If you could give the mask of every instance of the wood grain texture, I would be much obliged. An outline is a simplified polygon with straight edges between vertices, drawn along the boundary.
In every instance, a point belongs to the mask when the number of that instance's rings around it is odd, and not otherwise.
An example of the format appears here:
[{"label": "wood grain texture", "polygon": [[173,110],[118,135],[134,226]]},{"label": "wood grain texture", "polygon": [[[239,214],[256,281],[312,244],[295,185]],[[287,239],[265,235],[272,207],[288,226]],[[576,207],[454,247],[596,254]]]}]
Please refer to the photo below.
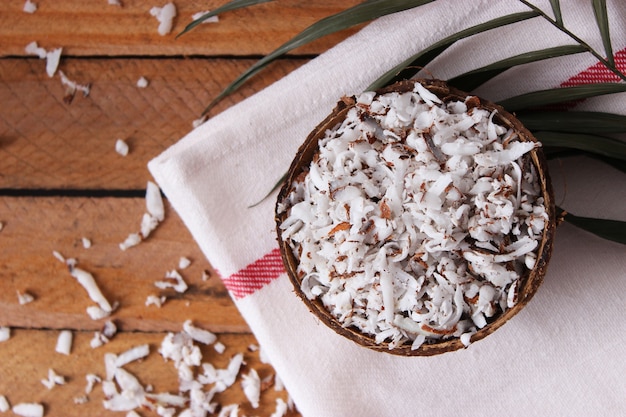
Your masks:
[{"label": "wood grain texture", "polygon": [[[178,331],[185,320],[190,319],[207,329],[217,332],[248,332],[248,328],[232,301],[221,280],[208,263],[175,212],[168,207],[165,219],[147,239],[137,246],[123,251],[118,246],[130,233],[138,231],[142,215],[146,211],[144,198],[81,198],[1,197],[0,202],[0,219],[4,224],[0,237],[0,319],[0,325],[33,328],[96,330],[101,328],[103,320],[93,321],[86,313],[86,307],[94,305],[85,291],[70,274],[66,266],[55,258],[51,252],[57,251],[67,258],[77,258],[79,267],[91,273],[109,302],[119,302],[120,306],[111,317],[123,331]],[[154,286],[154,282],[163,280],[166,272],[177,268],[190,287],[182,294],[171,289],[161,290]],[[148,295],[165,295],[168,299],[162,307],[144,306]],[[36,301],[21,306],[18,301],[17,291],[31,293]],[[191,260],[191,265],[184,270],[178,269],[179,259],[184,256]],[[92,246],[86,250],[82,244],[82,236],[92,240]],[[211,277],[205,282],[202,278],[203,271],[208,271]]]},{"label": "wood grain texture", "polygon": [[[153,384],[155,391],[178,391],[178,381],[173,365],[162,360],[157,350],[167,331],[179,331],[185,319],[216,333],[228,350],[221,356],[209,346],[202,349],[205,360],[223,368],[234,353],[244,352],[246,363],[243,373],[256,368],[261,378],[270,378],[275,371],[247,346],[257,343],[220,280],[177,215],[166,202],[166,219],[149,238],[136,247],[121,252],[119,245],[130,233],[139,231],[141,218],[146,210],[142,193],[151,178],[145,164],[192,130],[192,122],[223,88],[262,55],[268,53],[313,22],[360,2],[356,0],[346,2],[289,0],[264,4],[222,15],[218,23],[204,25],[179,39],[175,38],[195,12],[215,8],[227,0],[173,0],[178,10],[172,33],[161,37],[157,32],[158,21],[148,13],[151,7],[164,5],[168,0],[122,0],[123,7],[109,5],[107,0],[33,0],[39,7],[33,15],[22,11],[25,0],[0,1],[0,224],[0,326],[11,326],[12,338],[0,344],[0,395],[6,395],[11,404],[40,401],[45,407],[45,416],[93,416],[122,415],[102,410],[102,390],[98,385],[85,404],[78,405],[72,400],[83,393],[86,373],[104,374],[103,354],[109,352],[118,353],[138,344],[150,344],[150,357],[126,366],[145,384]],[[78,259],[78,266],[91,273],[108,300],[120,303],[112,317],[120,331],[110,343],[95,350],[88,345],[95,331],[101,329],[104,320],[92,321],[84,310],[95,303],[51,252]],[[213,116],[273,83],[353,32],[355,28],[313,43],[274,63],[214,109]],[[71,102],[58,74],[51,78],[45,73],[45,61],[25,53],[24,47],[33,40],[46,49],[64,48],[59,68],[70,80],[91,86],[89,97],[76,94]],[[253,410],[241,389],[241,374],[234,387],[215,398],[221,405],[240,404],[240,416],[271,416],[278,398],[287,399],[287,393],[269,388],[262,394],[260,407]],[[181,255],[193,260],[190,267],[180,271],[190,288],[183,294],[153,286],[170,270],[176,269]],[[60,329],[71,329],[75,337],[71,356],[53,352]],[[50,367],[68,378],[68,384],[48,390],[41,383]],[[144,306],[147,295],[167,295],[164,307]],[[130,145],[130,153],[124,158],[113,149],[119,137]],[[36,299],[27,305],[19,304],[17,291],[31,293]],[[142,76],[149,80],[148,88],[138,88],[136,82]],[[82,247],[83,236],[92,240],[92,248]],[[155,416],[155,412],[140,410],[142,417]],[[212,276],[205,282],[201,277],[205,270]],[[286,417],[300,415],[293,409]]]},{"label": "wood grain texture", "polygon": [[[0,344],[0,395],[4,395],[12,405],[24,402],[36,402],[44,405],[46,417],[120,416],[125,414],[104,410],[102,402],[104,398],[100,384],[96,384],[92,392],[86,397],[90,400],[83,404],[74,404],[74,398],[85,395],[86,376],[89,372],[105,378],[104,353],[119,354],[135,346],[148,344],[151,352],[145,359],[128,364],[123,367],[137,377],[143,385],[151,384],[156,392],[167,392],[178,394],[179,385],[176,371],[171,361],[164,361],[158,350],[166,333],[119,333],[107,344],[96,349],[90,348],[91,332],[74,332],[72,351],[69,356],[56,353],[55,347],[59,331],[13,329],[11,339]],[[199,344],[203,357],[203,362],[212,364],[219,369],[225,368],[233,355],[243,352],[245,363],[234,385],[215,397],[215,401],[223,406],[235,403],[240,405],[240,415],[250,415],[269,416],[275,411],[277,397],[287,401],[289,395],[283,390],[277,390],[270,385],[262,392],[259,408],[254,409],[246,399],[241,387],[241,375],[246,374],[252,369],[256,370],[260,378],[273,380],[274,371],[271,366],[260,361],[258,351],[251,351],[248,347],[257,343],[250,334],[224,334],[218,336],[218,341],[227,346],[223,354],[217,353],[213,347]],[[58,385],[49,390],[39,380],[47,378],[49,368],[67,379],[66,385]],[[143,409],[138,411],[143,417],[158,416],[154,411]],[[286,417],[298,416],[295,410],[288,413]]]},{"label": "wood grain texture", "polygon": [[[107,0],[87,1],[80,0],[38,1],[38,11],[32,14],[22,12],[24,0],[5,0],[0,3],[0,24],[2,35],[0,46],[0,56],[23,56],[25,46],[32,41],[38,41],[39,45],[47,49],[63,47],[63,54],[69,56],[147,56],[199,55],[206,56],[239,56],[267,54],[299,32],[318,20],[347,8],[360,2],[356,0],[340,2],[329,0],[302,1],[298,0],[272,2],[223,14],[217,23],[205,24],[180,38],[175,38],[192,19],[193,13],[214,9],[226,1],[204,0],[176,0],[177,13],[171,33],[164,36],[157,34],[158,22],[150,13],[152,6],[162,6],[168,1],[142,0],[122,0],[123,7],[108,5]],[[330,36],[294,51],[301,54],[318,54],[355,31],[351,31]]]},{"label": "wood grain texture", "polygon": [[[62,100],[66,91],[58,76],[50,78],[46,75],[44,62],[37,59],[0,59],[0,103],[4,104],[0,116],[0,188],[75,189],[142,189],[150,176],[146,167],[147,162],[192,130],[192,121],[198,118],[205,107],[234,76],[252,64],[253,60],[216,59],[64,59],[60,68],[70,78],[81,84],[91,84],[91,93],[87,98],[78,93],[70,105]],[[301,65],[304,60],[281,60],[222,103],[216,113],[261,89]],[[130,145],[130,154],[124,158],[115,152],[115,142],[120,137]],[[137,88],[137,80],[143,76],[150,81],[147,88]]]}]

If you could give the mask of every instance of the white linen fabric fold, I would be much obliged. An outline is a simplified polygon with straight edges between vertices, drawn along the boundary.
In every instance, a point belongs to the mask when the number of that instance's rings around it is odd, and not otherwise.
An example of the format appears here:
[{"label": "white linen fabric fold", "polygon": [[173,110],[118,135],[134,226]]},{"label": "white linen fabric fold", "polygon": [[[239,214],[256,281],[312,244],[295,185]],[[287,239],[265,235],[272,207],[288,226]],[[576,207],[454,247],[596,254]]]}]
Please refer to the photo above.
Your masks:
[{"label": "white linen fabric fold", "polygon": [[[623,316],[626,311],[626,251],[623,246],[600,239],[566,224],[558,228],[554,252],[544,284],[527,307],[495,333],[463,350],[427,358],[406,358],[370,351],[340,337],[317,320],[295,295],[280,262],[274,230],[275,195],[252,208],[284,174],[305,136],[331,111],[340,96],[358,93],[387,69],[434,42],[460,30],[504,14],[528,10],[522,3],[511,0],[485,0],[466,2],[440,0],[423,7],[382,18],[269,87],[209,120],[149,163],[149,169],[212,265],[218,270],[237,305],[303,416],[481,416],[488,415],[527,416],[626,415],[626,326]],[[524,51],[573,42],[538,18],[463,40],[446,51],[428,70],[436,77],[443,79]],[[626,182],[619,171],[587,158],[575,158],[552,164],[557,201],[577,214],[626,220],[623,206],[626,196]],[[534,90],[593,80],[611,80],[606,71],[597,70],[593,56],[583,54],[540,62],[513,69],[482,86],[476,92],[492,101]],[[590,1],[575,0],[562,3],[565,24],[599,51],[603,49]],[[624,63],[626,55],[626,3],[616,0],[609,1],[615,56]],[[624,94],[584,101],[580,107],[626,114]],[[538,3],[546,11],[551,10],[547,0]]]}]

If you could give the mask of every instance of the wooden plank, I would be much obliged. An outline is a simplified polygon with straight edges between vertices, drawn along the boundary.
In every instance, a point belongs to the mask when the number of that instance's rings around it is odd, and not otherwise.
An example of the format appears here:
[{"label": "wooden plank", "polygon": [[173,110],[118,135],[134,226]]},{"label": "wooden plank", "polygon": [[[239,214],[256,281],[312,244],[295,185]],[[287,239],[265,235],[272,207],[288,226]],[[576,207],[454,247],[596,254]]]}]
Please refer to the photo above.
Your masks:
[{"label": "wooden plank", "polygon": [[[75,332],[72,353],[68,356],[59,354],[54,351],[58,335],[56,331],[14,329],[9,340],[0,344],[0,395],[5,395],[12,405],[22,402],[35,402],[44,404],[46,416],[80,417],[85,416],[118,416],[122,414],[105,410],[102,403],[104,397],[100,384],[96,384],[86,403],[74,404],[74,398],[83,396],[86,384],[85,375],[91,372],[105,378],[104,354],[108,352],[119,354],[135,346],[148,344],[151,354],[146,358],[123,367],[137,377],[143,385],[151,384],[156,392],[167,392],[178,394],[179,385],[176,371],[171,361],[165,362],[158,351],[165,333],[119,333],[108,344],[93,350],[89,344],[92,334],[87,332]],[[259,408],[253,410],[241,388],[241,375],[246,374],[252,369],[256,370],[261,379],[272,378],[274,372],[271,366],[260,361],[258,352],[249,351],[248,346],[257,343],[251,334],[220,334],[217,339],[227,347],[223,354],[218,354],[212,346],[199,345],[203,356],[203,362],[210,363],[219,369],[224,369],[233,355],[243,352],[245,364],[233,386],[215,397],[215,401],[221,405],[240,404],[240,415],[261,415],[268,416],[275,411],[277,397],[287,401],[287,393],[283,390],[278,391],[271,387],[262,392]],[[67,377],[67,384],[55,386],[49,391],[39,380],[47,378],[48,369],[52,369],[58,374]],[[155,412],[143,409],[138,411],[143,417],[156,416]],[[288,412],[287,417],[299,416],[296,410]]]},{"label": "wooden plank", "polygon": [[[102,321],[92,321],[86,313],[86,308],[94,304],[85,291],[70,274],[65,265],[54,257],[52,252],[57,251],[67,258],[77,258],[79,267],[92,273],[102,292],[110,302],[118,301],[120,305],[112,316],[122,330],[163,331],[179,330],[185,320],[190,319],[207,329],[218,332],[248,332],[248,328],[232,301],[218,275],[213,271],[177,215],[168,205],[165,219],[149,237],[139,245],[123,251],[118,246],[130,233],[139,231],[141,219],[146,210],[144,198],[1,197],[0,202],[0,219],[4,224],[0,238],[0,325],[33,328],[73,329],[94,330],[102,328]],[[160,290],[153,283],[163,280],[166,272],[177,268],[190,287],[183,295],[170,289]],[[145,306],[146,297],[152,294],[169,298],[162,307]],[[21,306],[18,301],[17,291],[31,293],[36,301]],[[179,259],[183,256],[192,260],[191,266],[184,270],[178,269]],[[82,236],[91,239],[92,247],[86,250],[82,245]],[[212,276],[204,282],[201,275],[206,270]]]},{"label": "wooden plank", "polygon": [[[167,1],[144,0],[122,1],[123,7],[108,5],[106,0],[91,1],[75,0],[35,1],[39,6],[34,14],[23,13],[24,0],[0,1],[0,56],[23,56],[25,46],[34,40],[47,49],[62,47],[64,55],[77,56],[111,55],[115,56],[126,55],[200,55],[205,56],[228,55],[259,55],[268,53],[314,22],[360,2],[356,0],[340,2],[329,0],[314,0],[305,2],[294,0],[268,3],[224,14],[217,23],[206,24],[178,39],[175,38],[192,19],[193,13],[216,8],[226,2],[222,0],[176,0],[177,16],[171,33],[162,37],[157,33],[158,21],[149,13],[152,6],[163,6]],[[318,54],[355,31],[345,33],[331,36],[299,49],[297,53]]]},{"label": "wooden plank", "polygon": [[[0,103],[7,103],[0,114],[0,188],[127,189],[141,189],[150,176],[146,168],[146,163],[190,131],[193,120],[198,118],[206,106],[236,75],[252,64],[254,60],[216,59],[64,59],[60,67],[68,77],[82,84],[91,83],[91,94],[87,97],[78,94],[69,105],[63,101],[65,90],[58,77],[48,79],[43,61],[27,59],[0,59]],[[302,64],[304,60],[281,60],[226,100],[217,108],[216,113],[258,91]],[[117,137],[126,140],[130,147],[130,154],[124,158],[115,152],[114,147]],[[142,75],[150,81],[148,88],[138,88],[135,83]]]}]

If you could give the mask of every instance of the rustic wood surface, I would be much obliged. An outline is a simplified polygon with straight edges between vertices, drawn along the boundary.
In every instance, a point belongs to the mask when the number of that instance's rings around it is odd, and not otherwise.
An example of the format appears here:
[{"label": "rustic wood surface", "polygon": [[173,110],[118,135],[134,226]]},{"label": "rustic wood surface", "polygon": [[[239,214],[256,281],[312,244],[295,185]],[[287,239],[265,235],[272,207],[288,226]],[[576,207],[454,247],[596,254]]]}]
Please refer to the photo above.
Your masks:
[{"label": "rustic wood surface", "polygon": [[[257,343],[217,274],[212,269],[175,212],[166,204],[166,219],[145,242],[122,252],[118,246],[130,233],[137,232],[145,209],[144,190],[151,177],[145,164],[190,131],[206,104],[242,70],[313,22],[358,2],[353,0],[339,3],[328,0],[273,2],[222,15],[219,22],[205,25],[179,39],[175,38],[196,12],[216,8],[225,1],[174,0],[178,11],[171,34],[160,36],[157,32],[158,22],[148,11],[159,2],[143,0],[122,0],[122,6],[109,5],[107,0],[33,0],[39,9],[33,14],[23,12],[25,0],[8,0],[0,3],[0,237],[0,325],[11,328],[11,339],[0,343],[0,392],[10,403],[33,402],[44,404],[45,416],[121,415],[103,409],[103,393],[98,384],[85,404],[74,404],[74,399],[84,392],[86,373],[104,374],[104,353],[118,353],[141,344],[149,344],[151,353],[146,359],[126,366],[144,384],[152,384],[155,390],[176,392],[179,383],[173,365],[163,360],[157,351],[166,333],[180,331],[185,320],[214,332],[227,349],[222,355],[203,345],[204,360],[224,368],[232,355],[244,352],[246,364],[234,386],[215,398],[221,405],[240,404],[240,415],[270,416],[275,410],[277,398],[288,399],[287,391],[264,388],[259,408],[253,410],[241,388],[241,374],[255,368],[261,377],[270,380],[274,370],[259,360],[259,352],[248,349]],[[79,267],[92,273],[105,296],[120,305],[111,317],[121,331],[107,344],[94,350],[89,341],[104,322],[91,320],[84,310],[92,304],[83,288],[71,276],[66,266],[53,256],[53,251],[78,260]],[[355,30],[322,39],[281,59],[213,110],[219,112],[277,80]],[[88,97],[78,93],[70,100],[58,74],[48,78],[45,61],[25,53],[25,46],[34,40],[45,49],[64,48],[59,68],[71,81],[92,86]],[[190,287],[184,294],[158,289],[153,283],[177,267],[181,256],[192,260],[190,267],[180,271]],[[54,351],[60,329],[72,330],[75,339],[69,357]],[[67,378],[67,383],[49,390],[41,383],[50,368]],[[144,306],[147,295],[167,296],[163,307]],[[130,145],[130,153],[124,158],[113,150],[119,137]],[[18,292],[34,295],[34,301],[23,305],[18,302]],[[142,76],[149,80],[148,88],[138,88],[136,82]],[[142,416],[157,415],[153,410],[139,410]],[[83,248],[83,237],[91,239],[92,247]],[[296,408],[286,415],[298,416]]]}]

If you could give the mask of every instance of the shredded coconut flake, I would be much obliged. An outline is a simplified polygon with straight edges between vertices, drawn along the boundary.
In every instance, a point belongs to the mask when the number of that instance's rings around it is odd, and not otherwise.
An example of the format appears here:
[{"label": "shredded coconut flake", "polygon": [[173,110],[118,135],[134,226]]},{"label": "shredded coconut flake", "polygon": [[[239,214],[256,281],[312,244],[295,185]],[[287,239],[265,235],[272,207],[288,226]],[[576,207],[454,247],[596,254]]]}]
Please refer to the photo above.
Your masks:
[{"label": "shredded coconut flake", "polygon": [[[522,142],[515,132],[493,122],[495,113],[461,102],[445,103],[418,82],[412,91],[377,95],[370,92],[362,94],[341,123],[319,140],[319,151],[304,176],[294,181],[290,194],[278,206],[287,214],[281,225],[283,240],[288,241],[299,260],[297,273],[302,277],[301,289],[309,299],[318,298],[343,326],[351,326],[374,337],[377,343],[387,342],[391,348],[405,343],[417,350],[423,343],[460,336],[463,343],[491,318],[514,305],[517,281],[534,262],[530,261],[548,219],[536,178],[536,168],[525,155],[539,144]],[[535,217],[541,220],[534,228],[531,222]]]},{"label": "shredded coconut flake", "polygon": [[23,9],[23,11],[30,14],[35,13],[37,9],[37,5],[30,0],[26,0]]},{"label": "shredded coconut flake", "polygon": [[[202,20],[202,24],[215,23],[219,22],[219,16],[215,15],[208,18],[203,21]],[[201,11],[196,13],[192,15],[192,20],[196,20],[209,13],[210,13],[210,9],[206,11]]]},{"label": "shredded coconut flake", "polygon": [[96,383],[100,383],[103,381],[102,380],[98,375],[94,374],[87,374],[85,377],[86,381],[85,392],[85,394],[90,394],[92,391]]},{"label": "shredded coconut flake", "polygon": [[188,320],[183,323],[183,328],[184,332],[188,334],[194,341],[208,345],[214,343],[217,339],[216,335],[209,331],[196,327],[192,324],[191,320]]},{"label": "shredded coconut flake", "polygon": [[70,103],[73,99],[77,91],[82,92],[84,97],[89,96],[91,88],[89,84],[80,84],[68,78],[63,71],[59,71],[59,75],[61,80],[62,85],[66,86],[66,93],[64,99],[65,102]]},{"label": "shredded coconut flake", "polygon": [[91,299],[98,304],[99,308],[108,313],[112,312],[113,308],[106,298],[105,298],[97,284],[92,274],[84,270],[77,267],[73,267],[70,272],[71,276],[75,278],[87,292]]},{"label": "shredded coconut flake", "polygon": [[1,327],[0,328],[0,342],[4,342],[10,339],[11,335],[11,330],[9,327],[3,326]]},{"label": "shredded coconut flake", "polygon": [[185,257],[181,257],[179,260],[179,264],[178,268],[181,269],[185,269],[191,265],[191,260]]},{"label": "shredded coconut flake", "polygon": [[17,293],[18,301],[20,305],[24,305],[33,302],[36,298],[31,294],[27,292],[23,292],[17,291]]},{"label": "shredded coconut flake", "polygon": [[164,304],[167,299],[165,296],[150,295],[146,297],[145,306],[148,306],[153,305],[159,308]]},{"label": "shredded coconut flake", "polygon": [[272,413],[270,417],[282,417],[287,413],[288,407],[286,403],[281,398],[277,398],[276,401],[276,407],[274,413]]},{"label": "shredded coconut flake", "polygon": [[42,404],[34,403],[19,403],[12,407],[12,412],[19,416],[26,417],[43,417],[44,413],[44,408]]},{"label": "shredded coconut flake", "polygon": [[188,289],[188,286],[183,278],[178,271],[173,270],[166,272],[165,276],[166,280],[158,281],[153,284],[159,289],[173,288],[176,292],[183,293]]},{"label": "shredded coconut flake", "polygon": [[65,355],[70,355],[72,346],[73,337],[73,333],[69,330],[62,330],[59,334],[57,340],[55,351],[58,353]]},{"label": "shredded coconut flake", "polygon": [[46,59],[47,53],[46,49],[38,46],[38,42],[34,41],[30,43],[25,47],[25,52],[28,54],[32,55],[36,55],[41,59]]},{"label": "shredded coconut flake", "polygon": [[127,156],[129,152],[129,147],[127,143],[122,139],[118,138],[115,143],[115,150],[119,155],[123,156]]},{"label": "shredded coconut flake", "polygon": [[246,397],[252,406],[254,408],[258,408],[259,404],[261,389],[261,382],[257,372],[252,368],[249,373],[243,375],[242,388]]},{"label": "shredded coconut flake", "polygon": [[128,235],[128,236],[123,242],[119,244],[120,249],[124,251],[130,248],[138,245],[142,240],[140,234],[136,233],[132,233]]},{"label": "shredded coconut flake", "polygon": [[223,354],[226,348],[224,344],[220,342],[216,342],[214,345],[214,349],[217,353],[222,354]]},{"label": "shredded coconut flake", "polygon": [[4,395],[0,395],[0,412],[6,412],[10,410],[10,405],[7,399]]},{"label": "shredded coconut flake", "polygon": [[146,88],[149,84],[149,82],[145,77],[141,76],[137,81],[136,86],[139,88]]},{"label": "shredded coconut flake", "polygon": [[92,244],[91,240],[85,237],[84,237],[80,239],[84,248],[87,249],[91,248]]},{"label": "shredded coconut flake", "polygon": [[42,379],[41,382],[48,390],[50,390],[56,385],[64,385],[66,382],[65,377],[62,376],[57,374],[53,369],[49,369],[48,372],[48,378],[46,379]]},{"label": "shredded coconut flake", "polygon": [[160,190],[158,186],[152,181],[148,181],[146,189],[146,209],[148,213],[159,221],[163,221],[165,217],[165,212],[164,205]]},{"label": "shredded coconut flake", "polygon": [[158,32],[161,36],[164,36],[171,32],[173,24],[173,20],[176,15],[176,8],[174,4],[170,2],[162,7],[152,7],[149,13],[153,16],[159,21]]},{"label": "shredded coconut flake", "polygon": [[51,79],[55,74],[58,68],[60,61],[62,50],[62,48],[57,48],[53,50],[46,52],[46,72]]}]

